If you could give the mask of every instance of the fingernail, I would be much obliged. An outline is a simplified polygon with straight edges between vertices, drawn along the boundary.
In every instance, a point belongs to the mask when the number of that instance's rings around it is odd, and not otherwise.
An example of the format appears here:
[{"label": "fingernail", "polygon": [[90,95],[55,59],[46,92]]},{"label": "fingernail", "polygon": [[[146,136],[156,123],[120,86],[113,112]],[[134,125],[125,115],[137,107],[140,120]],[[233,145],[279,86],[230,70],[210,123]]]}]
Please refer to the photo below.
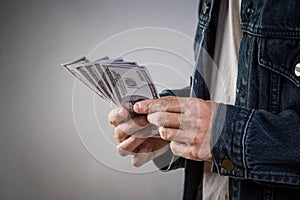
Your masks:
[{"label": "fingernail", "polygon": [[161,138],[163,139],[167,138],[165,137],[167,136],[165,131],[163,131],[163,128],[165,127],[159,127],[159,133]]},{"label": "fingernail", "polygon": [[140,110],[142,106],[141,105],[140,103],[135,103],[134,105],[134,109],[136,112]]}]

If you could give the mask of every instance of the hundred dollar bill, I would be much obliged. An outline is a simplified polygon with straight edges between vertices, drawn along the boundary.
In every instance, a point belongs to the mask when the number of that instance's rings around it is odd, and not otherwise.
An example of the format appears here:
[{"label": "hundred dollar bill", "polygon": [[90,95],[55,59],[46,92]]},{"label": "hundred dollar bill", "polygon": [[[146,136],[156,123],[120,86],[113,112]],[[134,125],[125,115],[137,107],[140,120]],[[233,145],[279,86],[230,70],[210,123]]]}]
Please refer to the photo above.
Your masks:
[{"label": "hundred dollar bill", "polygon": [[[82,57],[78,59],[67,63],[62,64],[63,68],[64,67],[70,72],[77,78],[93,91],[99,96],[106,101],[111,104],[117,105],[117,102],[113,101],[111,97],[110,99],[108,95],[109,94],[103,93],[98,84],[93,78],[90,74],[88,69],[85,68],[87,67],[83,67],[90,63],[90,62],[86,57]],[[108,58],[106,57],[104,58],[97,60],[99,61],[103,59],[103,60],[107,60]]]},{"label": "hundred dollar bill", "polygon": [[134,103],[142,100],[149,99],[158,98],[158,94],[156,89],[146,68],[141,66],[133,66],[111,65],[101,65],[104,69],[109,80],[109,84],[110,84],[117,98],[121,105],[123,105],[131,110]]},{"label": "hundred dollar bill", "polygon": [[66,68],[75,76],[85,84],[103,99],[112,104],[116,106],[120,106],[121,105],[127,107],[131,112],[133,106],[135,102],[147,99],[151,99],[159,97],[156,89],[154,84],[148,71],[145,66],[140,66],[135,62],[131,62],[125,61],[121,58],[114,59],[110,59],[106,57],[99,59],[93,62],[91,62],[84,57],[62,65]]}]

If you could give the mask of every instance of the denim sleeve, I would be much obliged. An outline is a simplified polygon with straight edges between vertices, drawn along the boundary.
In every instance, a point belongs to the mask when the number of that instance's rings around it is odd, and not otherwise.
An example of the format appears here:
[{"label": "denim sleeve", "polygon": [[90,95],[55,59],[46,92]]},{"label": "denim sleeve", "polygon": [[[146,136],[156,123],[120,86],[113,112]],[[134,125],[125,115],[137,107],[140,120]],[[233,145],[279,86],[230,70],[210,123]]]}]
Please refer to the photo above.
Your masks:
[{"label": "denim sleeve", "polygon": [[212,131],[212,136],[211,143],[214,162],[212,170],[224,176],[231,176],[236,178],[247,179],[260,182],[264,184],[284,185],[296,187],[300,187],[300,119],[297,113],[293,110],[287,110],[277,114],[273,114],[264,110],[256,110],[235,106],[219,104],[216,111]]}]

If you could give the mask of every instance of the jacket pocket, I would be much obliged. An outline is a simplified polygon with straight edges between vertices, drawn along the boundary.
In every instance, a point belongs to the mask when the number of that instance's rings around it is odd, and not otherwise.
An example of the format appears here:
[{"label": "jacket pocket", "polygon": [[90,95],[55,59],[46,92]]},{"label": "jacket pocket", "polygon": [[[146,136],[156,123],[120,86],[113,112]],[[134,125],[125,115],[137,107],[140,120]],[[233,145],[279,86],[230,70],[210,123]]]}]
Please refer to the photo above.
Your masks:
[{"label": "jacket pocket", "polygon": [[260,38],[259,45],[258,61],[260,65],[286,78],[296,85],[298,87],[300,87],[300,76],[297,76],[296,69],[296,65],[300,63],[300,40],[296,39],[278,39]]}]

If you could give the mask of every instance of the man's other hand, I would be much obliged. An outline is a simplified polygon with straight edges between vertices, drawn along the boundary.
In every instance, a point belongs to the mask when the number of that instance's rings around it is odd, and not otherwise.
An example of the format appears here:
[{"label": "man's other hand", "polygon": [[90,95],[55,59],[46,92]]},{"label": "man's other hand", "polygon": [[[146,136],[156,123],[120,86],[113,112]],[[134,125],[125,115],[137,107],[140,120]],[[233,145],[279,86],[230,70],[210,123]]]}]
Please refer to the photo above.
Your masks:
[{"label": "man's other hand", "polygon": [[147,121],[159,127],[159,131],[161,138],[167,141],[171,141],[170,146],[173,154],[193,160],[202,160],[211,161],[212,157],[210,143],[212,121],[216,107],[216,103],[209,101],[205,101],[201,99],[193,98],[167,97],[163,97],[159,99],[146,100],[139,102],[134,105],[134,111],[140,114],[147,114]]},{"label": "man's other hand", "polygon": [[119,107],[114,109],[110,112],[108,117],[109,121],[115,128],[115,133],[114,137],[120,144],[116,147],[120,155],[123,156],[133,155],[132,161],[132,165],[137,167],[141,166],[147,162],[161,155],[167,151],[169,147],[169,142],[161,139],[162,138],[150,138],[155,135],[154,131],[158,132],[157,128],[150,124],[147,119],[145,115],[138,116],[134,118],[130,118],[130,115],[127,109],[123,107]]}]

